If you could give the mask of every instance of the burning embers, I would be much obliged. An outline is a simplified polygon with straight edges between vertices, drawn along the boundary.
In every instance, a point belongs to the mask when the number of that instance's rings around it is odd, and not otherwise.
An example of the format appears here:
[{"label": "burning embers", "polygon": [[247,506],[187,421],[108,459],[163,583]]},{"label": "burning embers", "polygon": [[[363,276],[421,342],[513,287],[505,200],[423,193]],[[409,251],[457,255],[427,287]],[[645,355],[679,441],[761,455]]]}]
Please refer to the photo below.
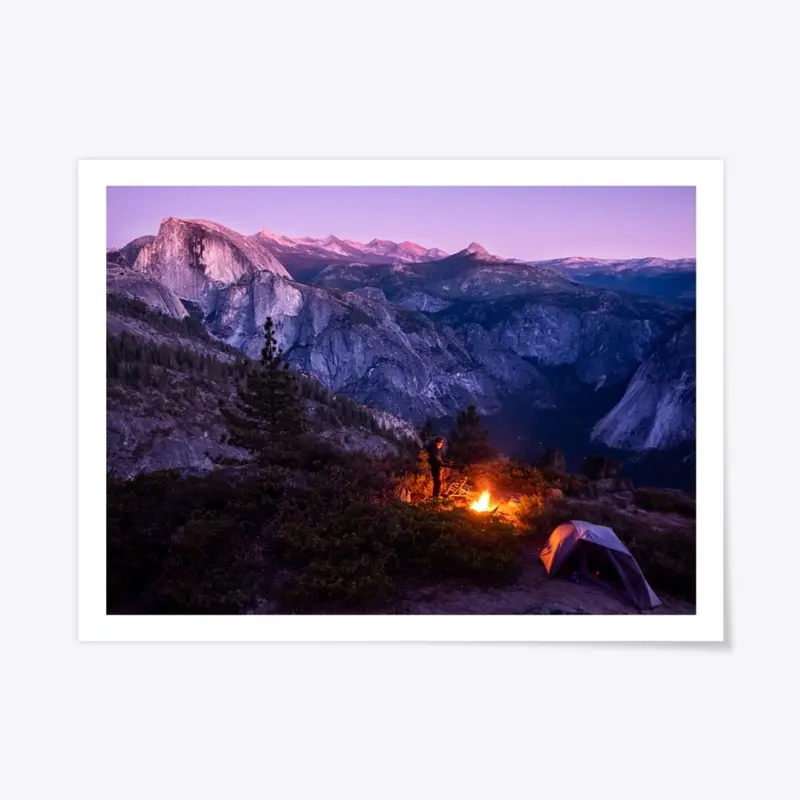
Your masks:
[{"label": "burning embers", "polygon": [[484,491],[478,500],[473,502],[470,506],[470,509],[474,511],[484,513],[490,511],[490,494],[488,491]]}]

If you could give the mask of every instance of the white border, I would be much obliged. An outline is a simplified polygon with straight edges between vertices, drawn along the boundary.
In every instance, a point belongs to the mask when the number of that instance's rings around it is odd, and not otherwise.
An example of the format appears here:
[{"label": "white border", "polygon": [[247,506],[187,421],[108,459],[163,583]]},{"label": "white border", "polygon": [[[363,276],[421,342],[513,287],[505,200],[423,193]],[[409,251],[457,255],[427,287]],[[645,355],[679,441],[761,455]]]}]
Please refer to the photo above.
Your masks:
[{"label": "white border", "polygon": [[[80,641],[707,641],[723,642],[723,161],[705,160],[84,160],[79,162],[78,412],[79,472],[78,637]],[[465,616],[110,616],[105,614],[105,395],[105,313],[106,187],[117,185],[609,185],[694,185],[697,192],[697,464],[697,614],[692,616],[642,615],[596,616],[473,615]]]}]

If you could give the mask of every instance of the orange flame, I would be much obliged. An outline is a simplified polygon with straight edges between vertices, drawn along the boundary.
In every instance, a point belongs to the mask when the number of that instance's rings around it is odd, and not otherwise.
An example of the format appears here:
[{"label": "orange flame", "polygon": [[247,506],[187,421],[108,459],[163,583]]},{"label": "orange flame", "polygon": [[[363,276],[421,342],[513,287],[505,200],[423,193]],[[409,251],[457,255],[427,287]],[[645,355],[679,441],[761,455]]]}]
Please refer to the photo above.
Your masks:
[{"label": "orange flame", "polygon": [[488,491],[484,491],[481,495],[479,499],[471,504],[470,508],[475,511],[481,512],[485,512],[489,510],[490,499],[490,495]]}]

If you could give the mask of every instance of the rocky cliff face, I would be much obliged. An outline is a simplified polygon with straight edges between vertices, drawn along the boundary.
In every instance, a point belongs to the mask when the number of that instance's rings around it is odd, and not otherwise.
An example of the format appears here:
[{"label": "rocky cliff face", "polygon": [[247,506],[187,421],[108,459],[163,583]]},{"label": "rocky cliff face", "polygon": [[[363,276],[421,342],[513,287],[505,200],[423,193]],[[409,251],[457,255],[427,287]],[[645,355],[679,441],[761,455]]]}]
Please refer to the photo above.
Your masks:
[{"label": "rocky cliff face", "polygon": [[468,249],[442,260],[423,264],[370,266],[351,264],[332,264],[318,274],[313,283],[332,289],[380,291],[397,308],[424,311],[435,324],[452,329],[471,357],[494,377],[510,384],[505,388],[519,388],[536,375],[536,367],[566,366],[573,368],[578,379],[596,388],[627,379],[665,332],[681,324],[687,312],[657,298],[635,297],[583,286],[547,267],[504,261],[491,255],[474,243]]},{"label": "rocky cliff face", "polygon": [[[437,260],[375,264],[347,261],[315,262],[312,284],[294,281],[274,255],[275,235],[244,236],[211,222],[166,218],[154,240],[141,246],[133,271],[161,285],[173,296],[201,308],[206,326],[214,336],[256,358],[263,344],[263,320],[269,315],[275,322],[279,344],[294,367],[317,378],[328,388],[416,423],[427,417],[445,417],[472,403],[485,415],[497,411],[504,396],[524,389],[537,409],[557,407],[561,390],[551,371],[560,370],[590,391],[627,380],[667,333],[682,324],[687,311],[658,299],[623,295],[578,284],[548,266],[502,260],[474,243],[460,253]],[[345,249],[359,244],[329,237],[325,240],[291,240],[295,245]],[[427,258],[431,253],[410,243],[401,243],[409,258]],[[387,243],[371,242],[372,251],[389,248]]]},{"label": "rocky cliff face", "polygon": [[220,290],[260,275],[274,275],[289,278],[288,272],[270,253],[251,238],[212,222],[201,220],[184,220],[167,217],[162,222],[155,240],[141,248],[134,264],[134,269],[166,285],[180,297],[198,303],[207,312],[213,311],[217,304],[217,295]]},{"label": "rocky cliff face", "polygon": [[471,402],[486,410],[496,406],[496,385],[482,376],[456,336],[429,323],[426,319],[395,308],[378,293],[332,291],[294,282],[274,257],[253,240],[211,223],[165,219],[154,241],[142,248],[135,265],[135,271],[166,286],[174,295],[198,304],[204,313],[208,329],[214,336],[256,358],[263,344],[263,322],[268,315],[275,320],[278,342],[293,366],[318,378],[328,388],[417,422],[427,416],[440,416]]},{"label": "rocky cliff face", "polygon": [[696,328],[693,320],[675,333],[639,367],[630,382],[623,398],[592,430],[592,439],[621,450],[639,450],[666,449],[693,439],[695,435],[696,371]]},{"label": "rocky cliff face", "polygon": [[[239,354],[206,335],[198,336],[193,325],[159,313],[129,315],[126,305],[112,304],[106,319],[110,351],[115,343],[113,358],[109,354],[107,401],[107,468],[124,477],[155,470],[170,469],[202,473],[213,468],[215,458],[248,460],[248,452],[225,443],[226,427],[219,410],[220,403],[230,402],[235,392],[235,380],[229,369],[223,377],[210,377],[210,364],[234,366]],[[397,453],[399,442],[417,439],[416,431],[408,422],[376,409],[362,409],[367,426],[356,422],[344,423],[331,410],[337,397],[304,400],[310,426],[315,435],[348,451],[357,451],[380,457]],[[165,369],[154,367],[151,356],[155,348],[180,355]],[[157,385],[152,385],[152,378],[158,376]],[[194,359],[185,358],[187,353],[194,354]],[[143,379],[141,369],[148,370]]]},{"label": "rocky cliff face", "polygon": [[452,327],[468,340],[470,352],[478,358],[477,346],[490,349],[495,367],[522,359],[540,369],[552,367],[568,368],[590,390],[626,380],[665,333],[679,325],[686,315],[683,311],[661,301],[626,297],[569,283],[552,285],[548,283],[537,292],[513,293],[493,299],[461,298],[431,318]]},{"label": "rocky cliff face", "polygon": [[121,248],[108,250],[107,255],[107,263],[113,264],[123,267],[131,267],[133,266],[140,251],[144,246],[151,243],[155,237],[151,235],[147,235],[138,238],[130,242]]},{"label": "rocky cliff face", "polygon": [[163,284],[136,271],[111,264],[107,264],[107,293],[139,300],[154,310],[167,316],[177,319],[181,319],[187,316],[188,312],[175,293]]}]

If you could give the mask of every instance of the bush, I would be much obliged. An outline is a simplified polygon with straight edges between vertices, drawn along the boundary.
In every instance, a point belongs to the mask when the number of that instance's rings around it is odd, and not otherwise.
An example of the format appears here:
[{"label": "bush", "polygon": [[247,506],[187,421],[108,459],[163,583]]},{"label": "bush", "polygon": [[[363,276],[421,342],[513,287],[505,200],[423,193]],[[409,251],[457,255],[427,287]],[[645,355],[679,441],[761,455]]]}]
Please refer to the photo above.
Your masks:
[{"label": "bush", "polygon": [[518,540],[512,526],[488,516],[477,516],[462,509],[450,509],[431,504],[417,506],[394,501],[382,504],[352,503],[327,514],[287,514],[288,519],[277,529],[275,540],[278,553],[293,572],[278,597],[281,609],[294,613],[315,609],[364,611],[388,603],[398,582],[410,580],[460,578],[482,585],[498,585],[512,579],[519,569]]},{"label": "bush", "polygon": [[250,534],[248,522],[225,513],[221,514],[203,510],[192,514],[181,534],[169,549],[154,589],[153,612],[158,613],[239,613],[247,608],[254,594],[251,590],[258,581],[262,562],[258,540]]},{"label": "bush", "polygon": [[466,472],[471,484],[481,491],[485,487],[496,493],[518,495],[545,496],[548,485],[542,472],[537,468],[522,462],[498,459],[487,463],[469,467]]},{"label": "bush", "polygon": [[526,529],[529,529],[536,524],[541,516],[544,506],[544,500],[543,496],[537,494],[535,495],[522,495],[514,506],[513,514],[516,524]]},{"label": "bush", "polygon": [[108,478],[108,613],[239,613],[252,609],[265,595],[276,599],[281,610],[295,613],[314,611],[366,612],[390,607],[399,585],[426,580],[460,579],[481,585],[499,585],[513,578],[519,567],[518,541],[513,526],[489,515],[481,515],[435,503],[415,505],[395,500],[395,476],[408,466],[400,459],[380,461],[299,441],[296,451],[277,464],[220,471],[201,477],[182,477],[175,472],[153,473],[127,481]]},{"label": "bush", "polygon": [[696,504],[695,499],[686,493],[676,490],[648,488],[634,489],[634,503],[642,509],[670,513],[674,513],[693,518],[696,518]]},{"label": "bush", "polygon": [[389,601],[394,589],[393,583],[380,564],[375,564],[364,558],[348,562],[344,561],[335,563],[323,561],[314,561],[306,569],[284,585],[279,591],[280,604],[283,610],[289,613],[330,610],[364,611],[383,606]]},{"label": "bush", "polygon": [[636,559],[648,581],[657,592],[662,591],[675,597],[694,602],[696,595],[696,544],[694,531],[678,531],[665,535],[642,530],[634,531],[628,529],[617,533]]},{"label": "bush", "polygon": [[277,466],[256,476],[233,472],[183,478],[177,471],[154,472],[124,481],[109,475],[107,486],[107,609],[109,613],[230,613],[244,607],[246,600],[235,593],[251,589],[244,577],[253,569],[260,569],[259,561],[253,557],[263,543],[260,533],[265,523],[274,518],[288,491],[288,473]]}]

